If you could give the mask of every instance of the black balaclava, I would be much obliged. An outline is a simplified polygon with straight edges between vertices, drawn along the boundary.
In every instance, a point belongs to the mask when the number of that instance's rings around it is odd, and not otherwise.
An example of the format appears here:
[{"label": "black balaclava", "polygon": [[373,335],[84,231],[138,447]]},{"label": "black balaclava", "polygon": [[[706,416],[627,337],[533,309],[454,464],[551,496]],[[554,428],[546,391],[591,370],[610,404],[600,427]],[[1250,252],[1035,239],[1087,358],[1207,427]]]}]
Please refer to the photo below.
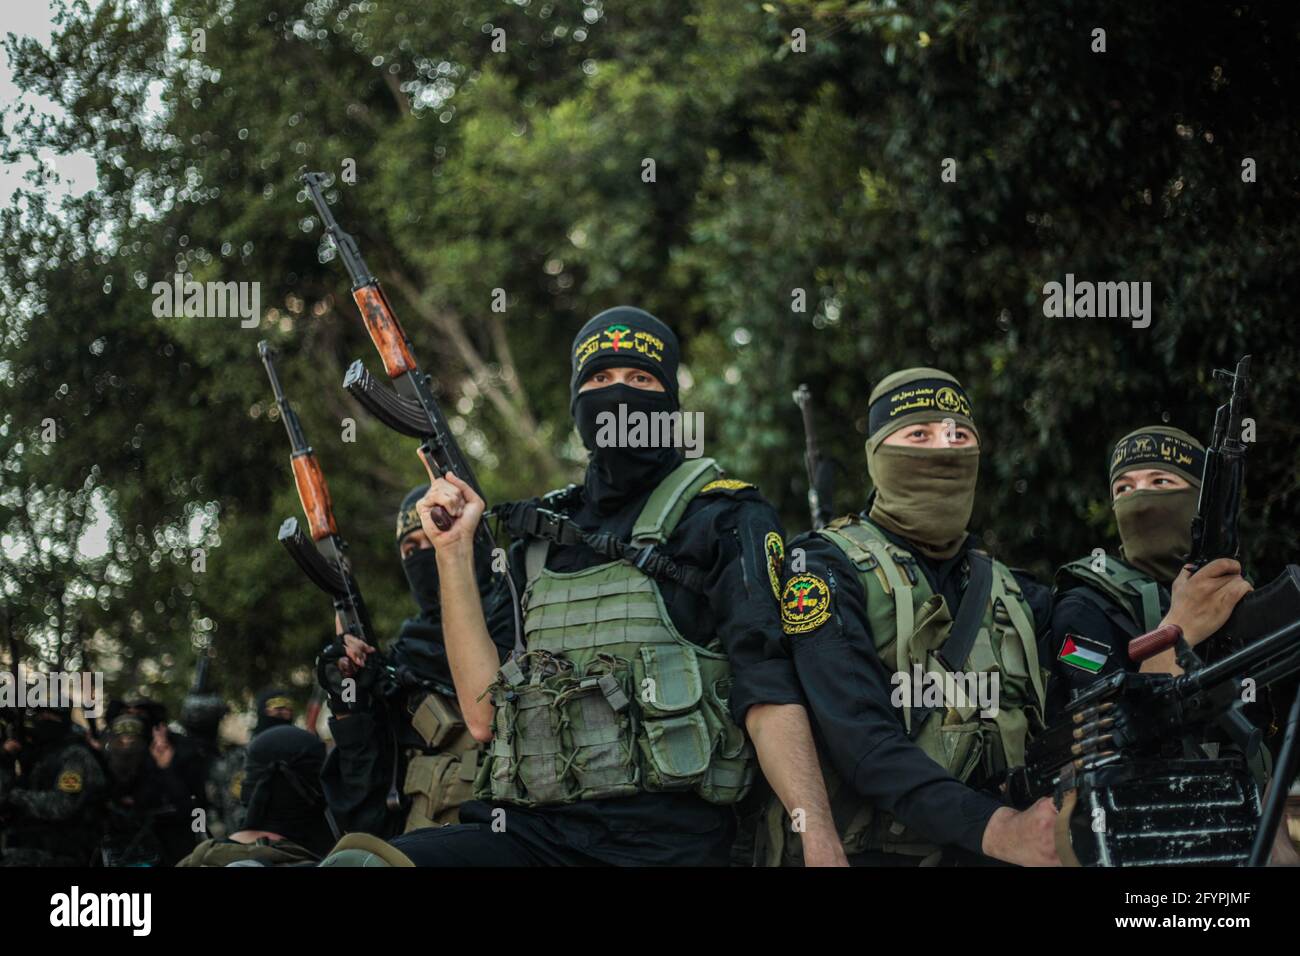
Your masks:
[{"label": "black balaclava", "polygon": [[[571,355],[571,412],[585,447],[591,453],[585,481],[586,503],[598,515],[612,514],[629,501],[650,490],[683,460],[681,449],[674,447],[619,447],[598,442],[603,412],[619,418],[619,406],[625,406],[628,413],[674,412],[679,410],[677,375],[679,347],[675,334],[664,323],[641,309],[621,305],[604,311],[587,322],[574,339]],[[580,385],[600,369],[635,366],[651,373],[664,385],[666,392],[654,392],[621,384],[580,392]]]},{"label": "black balaclava", "polygon": [[1137,490],[1113,499],[1112,505],[1122,543],[1121,554],[1133,566],[1161,584],[1169,586],[1179,573],[1191,547],[1191,523],[1196,511],[1204,467],[1205,449],[1198,440],[1186,432],[1164,425],[1154,425],[1139,429],[1119,440],[1111,456],[1110,479],[1112,484],[1127,471],[1158,469],[1176,474],[1189,482],[1190,487],[1170,490],[1150,489]]},{"label": "black balaclava", "polygon": [[108,763],[118,789],[128,789],[136,780],[149,758],[150,735],[151,731],[146,718],[124,712],[111,722],[108,734],[106,750]]},{"label": "black balaclava", "polygon": [[[403,571],[406,577],[412,598],[423,616],[436,616],[440,610],[440,587],[436,561],[436,552],[432,547],[413,551],[409,557],[402,559]],[[416,505],[428,490],[429,485],[425,484],[412,489],[403,499],[399,508],[396,525],[396,538],[400,553],[401,542],[409,534],[422,528]]]},{"label": "black balaclava", "polygon": [[283,706],[293,709],[293,703],[287,692],[279,688],[269,688],[260,693],[256,700],[257,721],[252,733],[255,736],[269,729],[280,726],[292,726],[292,720],[286,720],[280,717],[268,714],[267,710],[273,706],[277,708]]},{"label": "black balaclava", "polygon": [[317,737],[302,729],[290,726],[271,727],[251,741],[246,752],[241,802],[248,809],[243,830],[275,832],[317,853],[324,853],[333,844],[324,815],[325,801],[319,777],[325,758],[325,746]]},{"label": "black balaclava", "polygon": [[[36,749],[43,750],[59,743],[68,735],[72,727],[71,715],[68,710],[37,708],[28,726],[28,732],[31,742]],[[52,715],[58,719],[51,719]]]}]

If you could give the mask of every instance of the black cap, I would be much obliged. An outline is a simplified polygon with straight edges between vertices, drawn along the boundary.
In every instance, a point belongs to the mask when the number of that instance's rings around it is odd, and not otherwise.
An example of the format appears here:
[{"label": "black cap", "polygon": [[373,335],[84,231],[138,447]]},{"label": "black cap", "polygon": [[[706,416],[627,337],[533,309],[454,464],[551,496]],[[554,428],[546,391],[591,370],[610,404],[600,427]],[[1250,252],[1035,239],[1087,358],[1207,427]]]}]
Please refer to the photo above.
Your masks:
[{"label": "black cap", "polygon": [[644,310],[628,306],[618,306],[601,312],[586,323],[574,339],[571,354],[571,412],[580,384],[598,369],[618,367],[633,367],[645,369],[657,377],[677,404],[678,398],[677,372],[681,350],[675,334],[666,324]]}]

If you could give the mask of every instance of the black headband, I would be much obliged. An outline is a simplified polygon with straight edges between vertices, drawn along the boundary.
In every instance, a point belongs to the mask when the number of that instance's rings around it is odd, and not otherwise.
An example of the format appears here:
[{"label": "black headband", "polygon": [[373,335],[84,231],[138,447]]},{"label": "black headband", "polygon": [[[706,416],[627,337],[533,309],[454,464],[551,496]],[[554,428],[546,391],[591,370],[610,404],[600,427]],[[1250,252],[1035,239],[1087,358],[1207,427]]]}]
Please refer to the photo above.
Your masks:
[{"label": "black headband", "polygon": [[917,412],[934,412],[936,417],[959,416],[969,419],[973,418],[971,404],[965,390],[958,384],[948,379],[921,379],[902,384],[877,398],[869,407],[868,434],[874,436],[883,428],[907,415]]},{"label": "black headband", "polygon": [[1143,431],[1128,435],[1117,444],[1112,455],[1110,471],[1111,481],[1126,471],[1143,466],[1172,470],[1199,484],[1204,471],[1205,451],[1196,444],[1178,435],[1155,431]]}]

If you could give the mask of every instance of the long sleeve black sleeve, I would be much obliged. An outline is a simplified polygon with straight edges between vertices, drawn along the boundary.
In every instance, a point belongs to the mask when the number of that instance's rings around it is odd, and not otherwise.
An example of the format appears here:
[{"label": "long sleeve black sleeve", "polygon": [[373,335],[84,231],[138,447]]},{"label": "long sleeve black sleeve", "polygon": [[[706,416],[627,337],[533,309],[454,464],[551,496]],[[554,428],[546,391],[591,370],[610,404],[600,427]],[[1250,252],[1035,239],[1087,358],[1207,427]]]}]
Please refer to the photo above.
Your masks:
[{"label": "long sleeve black sleeve", "polygon": [[[866,599],[854,566],[838,548],[819,536],[803,536],[789,544],[783,598],[797,605],[783,616],[791,653],[812,714],[818,738],[840,774],[862,796],[939,845],[955,845],[979,854],[985,827],[1000,802],[959,782],[908,738],[899,709],[892,705],[892,675],[878,657],[866,612]],[[797,607],[799,595],[790,586],[798,580],[813,586],[803,607]],[[819,581],[826,605],[817,609],[815,594]]]}]

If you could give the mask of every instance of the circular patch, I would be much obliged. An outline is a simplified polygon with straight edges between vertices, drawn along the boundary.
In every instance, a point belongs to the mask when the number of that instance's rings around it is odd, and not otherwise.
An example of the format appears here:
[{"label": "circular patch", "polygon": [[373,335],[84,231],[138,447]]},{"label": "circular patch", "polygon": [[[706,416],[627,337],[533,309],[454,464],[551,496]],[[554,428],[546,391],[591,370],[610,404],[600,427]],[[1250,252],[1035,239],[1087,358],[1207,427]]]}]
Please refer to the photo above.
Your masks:
[{"label": "circular patch", "polygon": [[62,773],[58,779],[57,784],[58,790],[64,793],[73,794],[81,793],[83,789],[83,781],[81,776],[78,772],[69,770]]},{"label": "circular patch", "polygon": [[775,597],[780,601],[780,579],[783,566],[784,552],[784,546],[781,536],[775,532],[770,532],[765,536],[764,548],[770,583]]},{"label": "circular patch", "polygon": [[786,583],[781,599],[783,631],[788,634],[806,633],[822,625],[830,616],[830,593],[826,582],[815,574],[797,574]]}]

